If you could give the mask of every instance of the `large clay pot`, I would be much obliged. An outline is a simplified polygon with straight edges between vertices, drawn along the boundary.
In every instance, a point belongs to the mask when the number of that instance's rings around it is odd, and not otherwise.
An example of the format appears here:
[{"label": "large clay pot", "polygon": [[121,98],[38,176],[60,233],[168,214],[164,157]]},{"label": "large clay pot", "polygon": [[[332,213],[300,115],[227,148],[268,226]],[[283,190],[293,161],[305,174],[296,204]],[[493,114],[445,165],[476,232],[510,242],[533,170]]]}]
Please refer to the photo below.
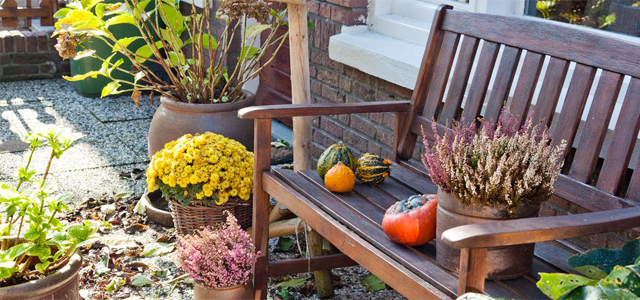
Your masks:
[{"label": "large clay pot", "polygon": [[188,103],[175,101],[165,97],[161,97],[161,104],[153,116],[149,131],[148,142],[150,157],[163,148],[165,144],[188,133],[193,134],[198,133],[213,132],[238,141],[246,146],[248,150],[253,151],[253,139],[254,133],[253,120],[245,120],[238,118],[237,113],[239,109],[254,105],[255,101],[255,95],[245,91],[245,99],[240,101],[231,103],[199,104]]},{"label": "large clay pot", "polygon": [[[537,216],[540,207],[522,207],[517,214],[511,216],[504,210],[482,206],[469,206],[461,204],[459,199],[454,195],[438,189],[438,203],[436,224],[436,259],[439,264],[448,269],[455,272],[459,272],[459,262],[460,250],[450,247],[441,240],[442,233],[448,229],[463,225],[498,221],[502,220],[524,218]],[[504,280],[519,277],[529,273],[531,269],[535,244],[489,248],[487,255],[486,270],[488,279]]]},{"label": "large clay pot", "polygon": [[81,269],[82,259],[78,251],[70,259],[66,265],[57,271],[44,278],[27,282],[17,285],[0,288],[0,299],[7,300],[48,300],[52,299],[59,300],[77,300],[81,299],[79,295],[79,278],[78,273]]},{"label": "large clay pot", "polygon": [[195,300],[232,300],[253,299],[254,293],[253,285],[250,283],[246,285],[241,285],[225,288],[217,289],[205,286],[196,282],[194,290],[194,296]]}]

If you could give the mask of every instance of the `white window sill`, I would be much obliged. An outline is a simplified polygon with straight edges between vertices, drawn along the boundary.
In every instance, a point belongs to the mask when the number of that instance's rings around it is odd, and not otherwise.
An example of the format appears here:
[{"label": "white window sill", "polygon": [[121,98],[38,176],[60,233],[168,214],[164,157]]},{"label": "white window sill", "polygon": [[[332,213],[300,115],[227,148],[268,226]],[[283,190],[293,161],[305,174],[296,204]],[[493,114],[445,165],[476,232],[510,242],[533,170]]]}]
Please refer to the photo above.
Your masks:
[{"label": "white window sill", "polygon": [[424,45],[419,45],[368,30],[367,26],[342,27],[342,33],[332,36],[329,43],[329,57],[333,60],[355,68],[371,75],[409,89],[414,88],[425,47]]}]

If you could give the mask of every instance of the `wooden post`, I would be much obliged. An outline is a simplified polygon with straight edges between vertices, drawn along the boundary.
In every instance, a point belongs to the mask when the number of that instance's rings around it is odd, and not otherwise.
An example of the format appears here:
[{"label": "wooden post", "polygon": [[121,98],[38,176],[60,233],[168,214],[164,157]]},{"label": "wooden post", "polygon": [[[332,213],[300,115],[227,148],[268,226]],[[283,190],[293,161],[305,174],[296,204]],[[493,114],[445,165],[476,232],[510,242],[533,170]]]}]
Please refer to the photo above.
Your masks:
[{"label": "wooden post", "polygon": [[[289,29],[290,51],[292,98],[293,104],[311,104],[310,85],[309,60],[308,40],[307,17],[307,9],[304,4],[305,0],[298,4],[288,3]],[[293,141],[294,171],[311,169],[312,166],[310,154],[311,138],[311,119],[308,117],[293,117]],[[325,298],[333,295],[333,287],[329,270],[322,270],[314,272],[317,294],[319,298]],[[317,232],[313,231],[307,235],[310,256],[322,256],[322,238]]]},{"label": "wooden post", "polygon": [[[290,54],[291,75],[292,99],[293,104],[311,104],[310,85],[309,60],[308,41],[307,18],[307,7],[303,4],[288,4],[289,26]],[[294,170],[305,170],[311,168],[310,148],[311,134],[311,119],[308,117],[293,117],[293,140]]]}]

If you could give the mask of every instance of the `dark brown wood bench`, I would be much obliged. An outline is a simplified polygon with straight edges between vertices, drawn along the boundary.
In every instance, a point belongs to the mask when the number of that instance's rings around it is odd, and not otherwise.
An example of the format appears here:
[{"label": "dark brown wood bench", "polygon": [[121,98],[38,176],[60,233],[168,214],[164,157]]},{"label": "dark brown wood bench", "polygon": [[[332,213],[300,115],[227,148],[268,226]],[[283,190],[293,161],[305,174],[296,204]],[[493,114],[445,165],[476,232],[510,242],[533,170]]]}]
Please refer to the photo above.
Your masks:
[{"label": "dark brown wood bench", "polygon": [[[267,276],[323,269],[358,263],[409,299],[451,299],[467,291],[478,290],[493,296],[516,298],[546,298],[535,286],[539,272],[573,272],[565,263],[567,257],[583,249],[564,239],[640,227],[640,172],[634,172],[629,166],[640,126],[640,46],[560,24],[521,18],[467,13],[444,6],[438,9],[411,101],[389,101],[327,105],[289,105],[254,107],[240,111],[239,117],[255,119],[254,241],[261,252],[255,274],[256,298],[266,298]],[[511,112],[524,116],[535,107],[535,121],[542,121],[554,128],[551,143],[558,143],[563,139],[569,142],[564,170],[557,182],[553,202],[587,213],[529,219],[458,227],[444,233],[443,240],[462,251],[460,274],[449,272],[435,262],[435,242],[420,247],[407,247],[396,244],[386,237],[380,226],[384,211],[396,201],[417,193],[436,193],[436,188],[429,180],[421,163],[411,159],[423,126],[431,141],[434,137],[429,129],[433,121],[442,133],[450,121],[465,115],[467,120],[479,117],[496,119],[505,104]],[[396,118],[392,176],[377,187],[358,183],[351,193],[335,194],[327,191],[315,171],[269,170],[270,123],[272,118],[395,111]],[[269,194],[285,205],[344,254],[280,262],[269,262],[267,250]],[[521,278],[502,281],[485,281],[483,258],[488,247],[536,242],[535,257],[531,274]],[[605,137],[625,76],[630,80],[615,127],[604,145]],[[556,112],[563,86],[568,73],[572,74],[561,110]],[[534,106],[531,101],[537,86],[540,91]],[[586,121],[580,122],[584,110],[588,110]],[[495,71],[494,83],[490,87],[490,79]],[[547,69],[541,73],[546,58]],[[590,98],[590,109],[585,108]]]}]

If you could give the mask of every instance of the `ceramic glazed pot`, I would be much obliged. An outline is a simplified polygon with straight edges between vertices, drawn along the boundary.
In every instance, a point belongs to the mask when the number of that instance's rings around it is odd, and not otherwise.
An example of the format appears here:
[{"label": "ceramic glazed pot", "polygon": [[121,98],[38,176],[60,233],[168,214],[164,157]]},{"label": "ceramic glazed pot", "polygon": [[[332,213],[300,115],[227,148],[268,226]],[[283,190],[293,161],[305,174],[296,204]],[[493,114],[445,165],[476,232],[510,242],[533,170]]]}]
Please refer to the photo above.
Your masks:
[{"label": "ceramic glazed pot", "polygon": [[0,288],[0,299],[7,300],[48,299],[54,299],[77,300],[81,299],[79,295],[79,278],[78,273],[81,269],[82,259],[78,251],[76,251],[67,264],[57,271],[44,278],[27,282],[17,285]]},{"label": "ceramic glazed pot", "polygon": [[[505,210],[496,209],[485,206],[470,206],[462,205],[456,196],[438,189],[438,203],[436,224],[436,259],[439,264],[454,272],[459,272],[459,262],[460,250],[450,247],[441,240],[442,233],[448,229],[463,225],[498,221],[502,220],[524,218],[537,216],[540,207],[522,207],[516,216],[509,216]],[[529,273],[531,269],[535,244],[520,245],[492,248],[488,249],[486,266],[487,278],[502,280],[520,277]]]},{"label": "ceramic glazed pot", "polygon": [[166,143],[177,139],[183,135],[188,133],[192,134],[210,131],[238,141],[247,147],[248,150],[253,151],[253,137],[254,133],[253,120],[245,120],[238,118],[237,113],[239,109],[250,106],[255,105],[255,95],[245,91],[246,98],[238,102],[228,103],[206,104],[199,104],[187,103],[175,101],[165,97],[161,97],[161,103],[154,115],[151,122],[148,138],[149,153],[150,157],[158,151],[162,149]]},{"label": "ceramic glazed pot", "polygon": [[253,285],[250,283],[246,285],[241,285],[225,288],[217,289],[205,286],[196,282],[194,290],[194,298],[197,300],[232,300],[249,299],[253,299],[254,293]]}]

